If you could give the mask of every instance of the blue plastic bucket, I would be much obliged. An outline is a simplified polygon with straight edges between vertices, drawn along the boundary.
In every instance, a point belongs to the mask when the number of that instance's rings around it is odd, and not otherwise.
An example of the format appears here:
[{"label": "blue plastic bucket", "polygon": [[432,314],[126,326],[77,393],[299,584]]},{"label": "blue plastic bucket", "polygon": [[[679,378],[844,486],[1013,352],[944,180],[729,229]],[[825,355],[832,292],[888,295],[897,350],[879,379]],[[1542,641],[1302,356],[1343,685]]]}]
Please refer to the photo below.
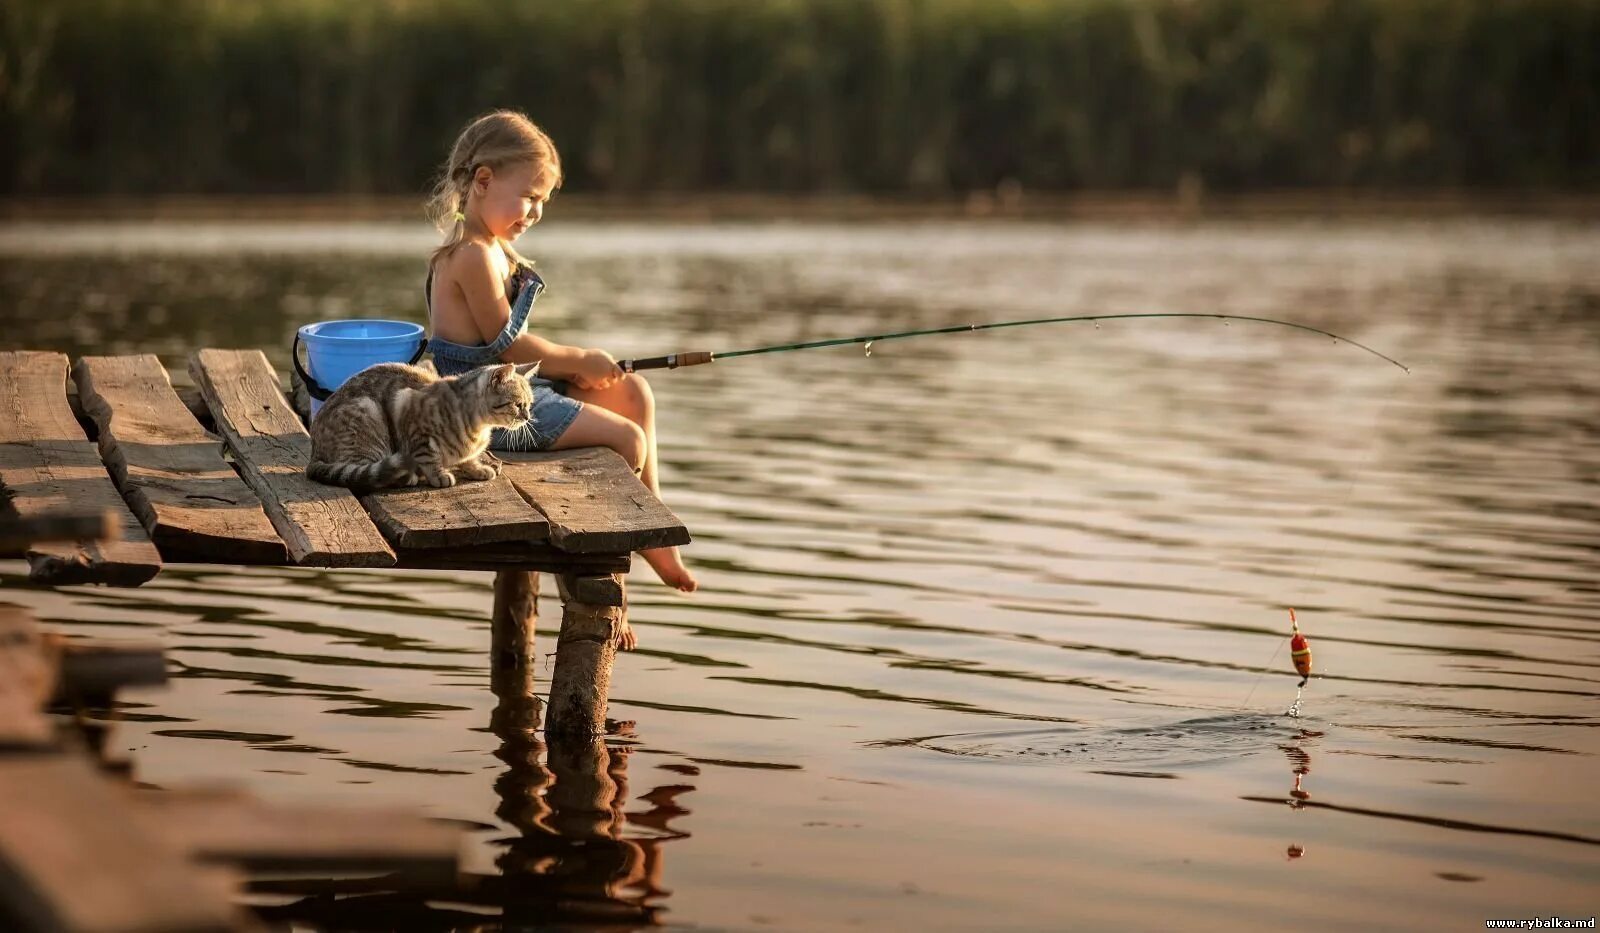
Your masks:
[{"label": "blue plastic bucket", "polygon": [[[389,362],[414,363],[421,357],[426,344],[423,327],[417,323],[376,319],[349,319],[327,321],[304,325],[298,329],[292,353],[294,364],[311,397],[311,412],[314,417],[326,397],[357,372],[376,364]],[[307,350],[307,369],[302,369],[299,358],[299,345],[303,341]]]}]

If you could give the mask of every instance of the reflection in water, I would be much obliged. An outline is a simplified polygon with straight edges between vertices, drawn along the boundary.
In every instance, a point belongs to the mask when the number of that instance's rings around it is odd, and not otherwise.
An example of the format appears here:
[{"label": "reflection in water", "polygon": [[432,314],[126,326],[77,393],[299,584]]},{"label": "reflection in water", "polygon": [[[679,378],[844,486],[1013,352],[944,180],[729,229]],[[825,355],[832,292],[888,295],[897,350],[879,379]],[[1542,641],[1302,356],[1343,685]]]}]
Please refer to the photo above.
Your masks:
[{"label": "reflection in water", "polygon": [[[1311,772],[1311,756],[1304,746],[1323,735],[1322,732],[1303,729],[1291,741],[1278,746],[1284,753],[1290,763],[1293,782],[1287,802],[1292,809],[1300,810],[1311,797],[1310,793],[1303,788],[1303,778]],[[1292,842],[1287,848],[1287,857],[1292,860],[1304,857],[1305,847],[1297,842]]]},{"label": "reflection in water", "polygon": [[338,880],[281,879],[255,882],[252,892],[299,899],[260,909],[265,919],[341,927],[410,926],[464,922],[492,912],[508,928],[542,927],[551,924],[600,924],[622,928],[657,925],[669,892],[662,885],[664,843],[689,836],[670,822],[689,813],[677,800],[695,787],[679,781],[659,786],[641,797],[650,807],[627,814],[629,746],[611,740],[631,738],[632,723],[610,723],[609,736],[540,738],[542,700],[533,693],[532,668],[494,669],[493,686],[498,702],[492,713],[491,730],[502,742],[493,755],[506,765],[493,784],[500,802],[494,813],[519,834],[495,842],[504,849],[495,860],[499,875],[466,873],[450,881],[395,873],[378,879]]},{"label": "reflection in water", "polygon": [[[263,799],[416,806],[477,829],[467,852],[474,885],[434,885],[460,925],[551,898],[632,919],[713,928],[963,928],[1123,925],[1218,928],[1245,922],[1468,927],[1513,905],[1539,911],[1585,896],[1600,865],[1600,813],[1589,790],[1600,778],[1600,428],[1600,228],[1533,220],[765,225],[575,223],[553,215],[523,242],[550,286],[536,313],[541,335],[626,356],[767,345],[1003,319],[1153,311],[1248,314],[1302,321],[1373,345],[1413,366],[1408,376],[1353,349],[1282,329],[1180,321],[938,338],[754,358],[654,375],[667,502],[696,536],[686,555],[707,585],[687,601],[640,579],[629,594],[643,650],[618,658],[611,716],[648,718],[648,745],[617,734],[599,748],[539,748],[532,709],[501,709],[523,732],[490,731],[486,575],[173,566],[141,590],[20,591],[22,564],[0,566],[0,587],[57,626],[86,635],[160,637],[173,664],[171,688],[134,698],[116,739],[147,783],[245,779]],[[9,344],[82,353],[155,352],[181,380],[195,345],[261,346],[281,369],[297,324],[350,315],[420,320],[424,225],[240,224],[0,228],[0,296]],[[1301,720],[1280,716],[1292,693],[1278,645],[1285,604],[1316,620],[1317,687]],[[675,802],[694,785],[694,836],[673,849],[670,914],[659,890],[660,841],[681,838]],[[1318,763],[1315,799],[1283,794],[1281,746],[1298,747]],[[1296,885],[1278,848],[1239,840],[1280,839],[1315,854],[1320,885]],[[1176,869],[1152,898],[1147,866],[1176,847],[1208,884],[1197,890]],[[386,889],[326,882],[380,927]],[[335,911],[344,900],[300,886],[297,909]]]},{"label": "reflection in water", "polygon": [[[652,807],[643,813],[627,814],[629,746],[597,738],[552,737],[547,745],[539,736],[541,701],[532,694],[531,674],[523,668],[495,672],[495,692],[500,701],[494,713],[494,730],[503,742],[494,755],[508,765],[494,784],[501,803],[495,814],[518,831],[495,862],[503,874],[480,882],[479,896],[502,907],[505,922],[531,924],[579,920],[652,925],[668,892],[661,886],[663,843],[688,836],[668,825],[669,820],[689,812],[675,803],[678,796],[694,788],[685,784],[658,787],[644,797]],[[633,723],[607,724],[612,735],[630,737]],[[650,830],[649,837],[627,838],[629,823]]]},{"label": "reflection in water", "polygon": [[1290,762],[1294,779],[1289,801],[1290,807],[1298,809],[1311,795],[1302,788],[1302,778],[1310,772],[1311,756],[1301,745],[1305,740],[1321,737],[1324,733],[1308,730],[1301,730],[1292,744],[1279,745],[1279,748],[1284,751]]}]

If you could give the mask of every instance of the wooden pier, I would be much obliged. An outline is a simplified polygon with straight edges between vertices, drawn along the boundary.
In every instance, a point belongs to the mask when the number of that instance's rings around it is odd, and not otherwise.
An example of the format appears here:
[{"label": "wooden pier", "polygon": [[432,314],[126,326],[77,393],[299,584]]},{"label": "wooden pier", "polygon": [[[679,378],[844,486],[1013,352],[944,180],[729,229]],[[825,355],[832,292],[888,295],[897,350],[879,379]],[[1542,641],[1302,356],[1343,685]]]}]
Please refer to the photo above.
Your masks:
[{"label": "wooden pier", "polygon": [[495,575],[491,667],[515,670],[532,665],[538,572],[555,575],[564,607],[545,723],[546,732],[593,736],[602,730],[611,668],[617,647],[630,643],[624,576],[635,550],[688,543],[688,531],[612,450],[585,448],[539,454],[497,454],[506,464],[500,478],[442,489],[419,487],[359,495],[305,478],[311,439],[280,378],[259,350],[201,349],[190,356],[187,367],[197,392],[182,398],[159,360],[152,355],[84,357],[73,364],[60,352],[0,351],[0,495],[8,500],[1,514],[32,521],[67,512],[111,513],[121,533],[110,541],[37,542],[1,555],[26,558],[31,582],[39,585],[100,584],[135,587],[153,578],[165,563],[255,564],[337,568],[381,567],[492,571]]},{"label": "wooden pier", "polygon": [[[31,584],[141,586],[169,563],[480,570],[494,574],[490,666],[497,703],[491,727],[514,748],[543,749],[536,732],[549,733],[552,768],[572,760],[563,779],[576,812],[608,812],[617,793],[602,732],[612,663],[619,647],[632,646],[624,579],[634,550],[688,543],[687,530],[611,450],[592,448],[541,454],[499,454],[506,467],[495,480],[357,494],[306,479],[310,448],[304,393],[288,392],[260,351],[203,349],[187,361],[193,388],[180,391],[156,356],[91,356],[74,361],[54,352],[0,351],[0,557],[25,559]],[[124,769],[95,727],[74,729],[55,711],[108,706],[117,687],[162,683],[166,670],[159,646],[94,643],[45,634],[22,609],[0,605],[0,864],[0,926],[28,930],[256,930],[258,918],[236,906],[246,870],[330,871],[345,878],[388,871],[380,883],[417,911],[431,895],[545,915],[589,902],[561,885],[536,891],[458,872],[459,829],[401,812],[348,812],[271,806],[231,792],[139,790],[114,775]],[[535,617],[540,572],[554,575],[564,607],[547,707],[536,696],[533,676]],[[278,917],[319,916],[320,898],[274,911]]]}]

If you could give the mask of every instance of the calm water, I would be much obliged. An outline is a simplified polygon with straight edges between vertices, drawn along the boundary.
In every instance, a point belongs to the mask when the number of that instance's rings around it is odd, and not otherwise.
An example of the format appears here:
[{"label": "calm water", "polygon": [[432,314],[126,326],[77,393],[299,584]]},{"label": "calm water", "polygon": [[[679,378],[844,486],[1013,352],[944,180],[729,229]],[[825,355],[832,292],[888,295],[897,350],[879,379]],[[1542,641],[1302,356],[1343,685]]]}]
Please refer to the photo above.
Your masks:
[{"label": "calm water", "polygon": [[[410,805],[469,827],[473,895],[421,904],[382,896],[382,882],[259,882],[257,900],[285,918],[382,926],[425,915],[461,925],[645,920],[700,929],[1050,929],[1112,922],[1138,928],[1479,928],[1485,918],[1595,915],[1600,901],[1600,270],[1600,229],[1540,222],[819,226],[585,225],[555,218],[522,244],[551,283],[536,319],[550,337],[630,355],[736,347],[1026,316],[1167,310],[1290,317],[1373,345],[1411,365],[1410,375],[1347,346],[1279,327],[1182,320],[1024,329],[738,360],[657,376],[667,500],[696,536],[686,554],[705,589],[682,599],[635,572],[632,617],[643,647],[618,661],[610,714],[626,721],[601,745],[547,750],[536,738],[491,728],[488,575],[173,567],[141,590],[21,591],[18,563],[2,563],[6,596],[76,634],[161,637],[176,675],[169,690],[135,695],[119,734],[143,782],[233,781],[271,800]],[[264,346],[282,368],[294,325],[344,315],[421,318],[421,260],[431,235],[405,226],[0,227],[5,344],[80,352],[155,352],[177,369],[193,346]],[[1319,665],[1298,720],[1281,715],[1296,693],[1286,643],[1292,605]],[[540,655],[554,649],[554,594],[541,603]],[[353,892],[336,908],[301,902],[314,889]]]}]

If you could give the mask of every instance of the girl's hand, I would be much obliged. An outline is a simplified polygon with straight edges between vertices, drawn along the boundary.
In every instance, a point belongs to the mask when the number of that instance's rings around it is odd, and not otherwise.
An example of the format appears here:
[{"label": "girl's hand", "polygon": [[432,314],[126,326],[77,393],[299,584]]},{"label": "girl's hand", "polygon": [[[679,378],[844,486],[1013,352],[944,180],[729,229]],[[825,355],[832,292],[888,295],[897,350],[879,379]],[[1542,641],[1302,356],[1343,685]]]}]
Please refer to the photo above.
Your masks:
[{"label": "girl's hand", "polygon": [[624,375],[613,357],[607,352],[597,349],[584,350],[571,379],[580,388],[588,390],[605,389],[621,379]]}]

